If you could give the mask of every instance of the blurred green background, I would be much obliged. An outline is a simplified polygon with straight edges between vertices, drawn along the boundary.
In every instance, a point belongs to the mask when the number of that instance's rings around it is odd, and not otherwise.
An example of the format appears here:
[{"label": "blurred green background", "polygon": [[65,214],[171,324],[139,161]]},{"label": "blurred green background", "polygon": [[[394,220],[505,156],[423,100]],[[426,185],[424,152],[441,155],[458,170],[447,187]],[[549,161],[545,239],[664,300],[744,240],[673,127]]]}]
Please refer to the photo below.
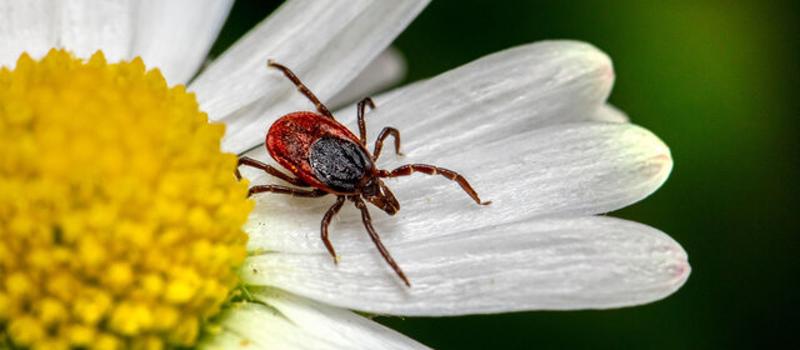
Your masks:
[{"label": "blurred green background", "polygon": [[[798,230],[800,163],[798,128],[800,124],[800,57],[797,1],[546,1],[450,1],[434,1],[395,43],[407,58],[409,70],[408,82],[435,75],[495,51],[542,39],[567,38],[590,42],[611,55],[618,79],[610,101],[630,115],[633,121],[655,132],[672,148],[675,166],[671,177],[659,191],[642,202],[613,214],[659,228],[679,241],[687,251],[694,271],[685,286],[670,298],[645,306],[614,310],[569,312],[528,312],[511,314],[444,318],[377,318],[381,322],[435,348],[681,348],[759,348],[777,343],[787,348],[800,348],[793,321],[797,303],[800,273],[796,259],[800,241],[796,237]],[[276,1],[238,0],[213,52],[218,54],[280,4]]]}]

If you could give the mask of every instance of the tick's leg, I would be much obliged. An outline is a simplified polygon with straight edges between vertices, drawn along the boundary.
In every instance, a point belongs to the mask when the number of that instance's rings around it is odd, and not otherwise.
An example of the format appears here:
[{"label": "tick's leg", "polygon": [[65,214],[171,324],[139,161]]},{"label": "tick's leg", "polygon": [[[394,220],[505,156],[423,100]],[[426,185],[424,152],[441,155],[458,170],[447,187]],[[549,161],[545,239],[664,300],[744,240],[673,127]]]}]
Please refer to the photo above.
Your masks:
[{"label": "tick's leg", "polygon": [[294,178],[288,175],[269,165],[255,159],[248,157],[240,157],[237,164],[237,168],[235,172],[237,179],[241,179],[241,175],[239,171],[238,167],[244,165],[263,170],[267,173],[287,182],[293,185],[303,187],[309,187],[308,185],[298,178]]},{"label": "tick's leg", "polygon": [[265,192],[270,192],[275,193],[286,194],[298,197],[320,197],[329,193],[318,189],[309,190],[305,190],[297,189],[289,187],[277,185],[259,185],[249,188],[248,193],[248,197],[252,196],[253,194]]},{"label": "tick's leg", "polygon": [[365,111],[365,107],[368,106],[372,109],[375,109],[375,105],[370,97],[366,97],[360,101],[357,106],[358,113],[357,114],[358,126],[360,134],[360,140],[363,146],[366,146],[367,138],[366,127],[364,117]]},{"label": "tick's leg", "polygon": [[491,201],[482,202],[476,192],[464,177],[454,171],[430,165],[422,164],[408,164],[410,165],[405,165],[388,172],[384,170],[379,171],[379,177],[395,177],[411,175],[412,173],[419,172],[431,175],[440,175],[458,183],[467,194],[477,203],[481,205],[486,205],[491,204]]},{"label": "tick's leg", "polygon": [[268,62],[268,66],[276,68],[282,71],[284,75],[296,85],[297,89],[309,99],[315,106],[318,112],[332,119],[335,119],[332,114],[329,110],[299,79],[289,68],[273,61],[270,59]]},{"label": "tick's leg", "polygon": [[336,254],[332,244],[329,239],[328,231],[328,227],[333,217],[338,213],[342,206],[345,200],[346,196],[338,196],[336,202],[329,209],[324,216],[321,223],[321,238],[328,251],[334,260],[334,264],[338,264],[338,258]]},{"label": "tick's leg", "polygon": [[403,281],[409,287],[411,286],[409,280],[401,269],[391,256],[388,251],[382,243],[377,233],[371,223],[371,217],[364,202],[358,197],[354,196],[350,199],[355,203],[355,206],[361,211],[362,217],[362,221],[370,237],[376,246],[383,258]]},{"label": "tick's leg", "polygon": [[382,149],[384,140],[390,136],[394,137],[395,150],[397,155],[403,155],[400,151],[400,136],[399,132],[396,128],[390,127],[385,127],[380,133],[376,141],[373,153],[373,161],[376,161],[378,159]]}]

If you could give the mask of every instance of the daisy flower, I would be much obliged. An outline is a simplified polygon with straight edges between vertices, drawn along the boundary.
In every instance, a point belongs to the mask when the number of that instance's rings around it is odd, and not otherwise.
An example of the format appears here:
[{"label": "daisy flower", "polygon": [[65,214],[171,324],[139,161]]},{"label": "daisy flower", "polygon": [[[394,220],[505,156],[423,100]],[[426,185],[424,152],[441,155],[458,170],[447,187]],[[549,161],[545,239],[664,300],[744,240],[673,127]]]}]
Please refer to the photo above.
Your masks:
[{"label": "daisy flower", "polygon": [[[435,316],[539,310],[564,310],[631,306],[660,299],[679,289],[691,271],[682,247],[656,228],[600,215],[644,199],[664,182],[673,166],[668,147],[652,133],[627,122],[625,115],[605,103],[615,78],[609,57],[588,44],[564,41],[535,43],[498,52],[441,75],[376,97],[377,108],[366,116],[370,136],[386,124],[399,128],[406,157],[383,156],[381,168],[420,161],[445,166],[465,174],[491,206],[478,207],[448,180],[418,176],[388,182],[404,208],[395,216],[374,215],[374,225],[414,286],[408,289],[398,280],[368,240],[355,209],[345,207],[331,226],[331,239],[341,259],[335,266],[319,238],[319,221],[333,199],[298,199],[266,194],[245,200],[248,183],[234,181],[235,153],[271,162],[260,143],[270,122],[289,112],[313,108],[280,74],[264,67],[268,57],[291,67],[323,101],[345,101],[392,77],[375,68],[357,77],[378,56],[424,7],[428,1],[288,1],[194,78],[230,8],[232,1],[0,1],[0,177],[0,347],[61,348],[163,348],[167,347],[246,348],[425,348],[416,342],[350,310],[382,315]],[[251,184],[274,181],[251,169],[241,169]],[[354,107],[333,114],[345,125],[354,126]]]}]

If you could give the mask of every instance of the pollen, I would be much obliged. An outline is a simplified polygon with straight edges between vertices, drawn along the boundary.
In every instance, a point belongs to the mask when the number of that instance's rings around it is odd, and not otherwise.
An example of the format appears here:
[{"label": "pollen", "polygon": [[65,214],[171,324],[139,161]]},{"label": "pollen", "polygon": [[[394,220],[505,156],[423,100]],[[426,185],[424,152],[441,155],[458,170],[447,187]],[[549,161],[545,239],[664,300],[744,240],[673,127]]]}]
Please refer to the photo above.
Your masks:
[{"label": "pollen", "polygon": [[168,87],[159,70],[146,70],[141,58],[109,65],[100,51],[87,60],[77,59],[64,50],[52,50],[38,62],[23,53],[14,70],[0,68],[0,347],[40,349],[99,348],[109,349],[138,348],[156,349],[193,346],[207,323],[229,299],[239,283],[237,272],[245,257],[247,236],[241,229],[253,205],[246,199],[247,183],[235,180],[236,156],[219,150],[225,126],[208,123],[207,115],[200,111],[194,96],[182,86]]}]

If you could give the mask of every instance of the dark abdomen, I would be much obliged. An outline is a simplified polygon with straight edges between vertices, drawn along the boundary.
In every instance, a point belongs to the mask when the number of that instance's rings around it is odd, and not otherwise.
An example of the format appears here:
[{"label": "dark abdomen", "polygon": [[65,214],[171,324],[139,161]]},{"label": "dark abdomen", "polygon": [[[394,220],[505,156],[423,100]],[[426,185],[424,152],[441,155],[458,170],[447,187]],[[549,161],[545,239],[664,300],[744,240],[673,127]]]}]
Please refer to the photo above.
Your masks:
[{"label": "dark abdomen", "polygon": [[354,192],[359,181],[363,177],[371,170],[371,163],[368,156],[364,153],[359,145],[348,139],[333,137],[322,137],[312,144],[309,153],[309,161],[315,177],[332,189],[338,192]]}]

